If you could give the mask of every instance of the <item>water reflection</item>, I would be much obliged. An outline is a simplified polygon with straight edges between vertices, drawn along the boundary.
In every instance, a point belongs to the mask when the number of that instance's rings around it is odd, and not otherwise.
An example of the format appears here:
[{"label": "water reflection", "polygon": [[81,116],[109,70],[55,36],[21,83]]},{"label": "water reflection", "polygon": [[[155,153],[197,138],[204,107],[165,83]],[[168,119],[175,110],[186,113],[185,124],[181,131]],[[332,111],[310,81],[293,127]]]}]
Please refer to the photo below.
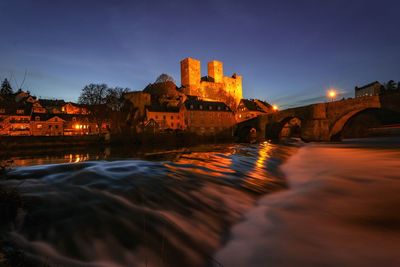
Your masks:
[{"label": "water reflection", "polygon": [[65,156],[65,159],[69,159],[68,163],[75,163],[89,160],[89,158],[90,158],[88,153],[86,154],[74,154],[76,155],[70,154]]},{"label": "water reflection", "polygon": [[[60,158],[47,157],[36,160],[42,164],[55,163],[59,160],[69,164],[58,164],[17,168],[9,174],[9,180],[2,182],[10,186],[16,186],[23,179],[27,179],[19,188],[28,204],[27,213],[20,230],[13,234],[13,242],[28,252],[33,258],[48,259],[49,262],[63,266],[161,266],[202,266],[211,263],[213,251],[221,244],[223,235],[228,231],[230,225],[239,220],[244,212],[254,205],[257,195],[284,188],[286,183],[278,170],[278,163],[286,148],[265,143],[251,146],[235,145],[205,146],[194,148],[187,152],[178,151],[170,160],[166,160],[165,153],[161,153],[158,159],[153,156],[151,161],[145,159],[104,161],[118,157],[118,154],[69,153]],[[98,157],[101,161],[92,161]]]}]

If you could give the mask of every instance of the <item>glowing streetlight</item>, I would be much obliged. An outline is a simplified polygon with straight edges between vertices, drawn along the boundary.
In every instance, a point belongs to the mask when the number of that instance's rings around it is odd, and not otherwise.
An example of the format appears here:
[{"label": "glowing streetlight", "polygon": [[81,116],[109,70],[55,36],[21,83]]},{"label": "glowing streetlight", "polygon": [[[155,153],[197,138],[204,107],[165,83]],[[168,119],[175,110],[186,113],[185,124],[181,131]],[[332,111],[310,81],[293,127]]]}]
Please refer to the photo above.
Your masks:
[{"label": "glowing streetlight", "polygon": [[329,89],[328,96],[331,100],[332,101],[334,101],[334,97],[335,98],[337,94],[335,90],[331,89],[330,91]]},{"label": "glowing streetlight", "polygon": [[278,110],[278,106],[277,105],[273,105],[272,108],[275,112],[276,111]]}]

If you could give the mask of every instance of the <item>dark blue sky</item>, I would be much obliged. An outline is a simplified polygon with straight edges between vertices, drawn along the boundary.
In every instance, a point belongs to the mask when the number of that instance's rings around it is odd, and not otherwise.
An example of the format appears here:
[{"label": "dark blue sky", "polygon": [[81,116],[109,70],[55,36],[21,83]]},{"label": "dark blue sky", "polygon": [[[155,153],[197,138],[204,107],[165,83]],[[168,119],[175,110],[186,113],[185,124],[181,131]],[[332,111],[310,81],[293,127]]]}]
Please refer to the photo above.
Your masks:
[{"label": "dark blue sky", "polygon": [[13,85],[22,81],[26,69],[28,73],[24,87],[38,96],[76,101],[83,86],[89,83],[106,83],[111,86],[120,86],[138,90],[154,80],[160,73],[169,73],[180,84],[180,60],[189,56],[202,60],[202,74],[206,76],[206,62],[215,59],[223,61],[225,74],[230,75],[235,71],[243,76],[244,96],[248,98],[260,98],[284,107],[303,104],[323,99],[326,90],[332,86],[340,89],[344,95],[352,95],[354,86],[377,80],[384,82],[390,79],[400,80],[400,1],[339,0],[331,1],[188,1],[127,1],[117,0],[103,1],[97,0],[39,1],[0,0],[0,79],[12,77]]}]

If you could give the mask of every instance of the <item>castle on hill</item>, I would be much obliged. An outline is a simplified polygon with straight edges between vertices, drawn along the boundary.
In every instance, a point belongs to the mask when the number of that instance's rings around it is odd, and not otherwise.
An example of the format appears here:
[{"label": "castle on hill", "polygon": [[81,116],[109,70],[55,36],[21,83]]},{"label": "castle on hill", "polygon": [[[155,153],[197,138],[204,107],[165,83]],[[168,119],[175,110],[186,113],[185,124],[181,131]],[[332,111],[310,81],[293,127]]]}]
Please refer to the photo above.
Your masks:
[{"label": "castle on hill", "polygon": [[208,75],[201,78],[201,66],[200,61],[189,57],[184,59],[180,62],[181,66],[181,90],[185,95],[196,96],[204,100],[215,101],[219,101],[228,105],[232,110],[236,110],[242,97],[242,76],[240,76],[235,73],[230,77],[224,76],[223,69],[223,63],[216,60],[210,61],[208,64]]},{"label": "castle on hill", "polygon": [[224,133],[231,134],[232,128],[236,123],[256,117],[260,114],[272,112],[272,107],[263,101],[242,99],[242,77],[236,74],[229,77],[224,75],[222,62],[214,60],[208,63],[208,75],[201,77],[200,61],[192,58],[185,58],[180,62],[181,70],[181,85],[178,89],[172,78],[163,73],[154,83],[148,85],[143,91],[139,91],[127,93],[125,97],[131,104],[131,111],[129,117],[130,125],[137,125],[136,130],[154,132],[168,130],[182,130],[196,133],[201,135],[218,134]]}]

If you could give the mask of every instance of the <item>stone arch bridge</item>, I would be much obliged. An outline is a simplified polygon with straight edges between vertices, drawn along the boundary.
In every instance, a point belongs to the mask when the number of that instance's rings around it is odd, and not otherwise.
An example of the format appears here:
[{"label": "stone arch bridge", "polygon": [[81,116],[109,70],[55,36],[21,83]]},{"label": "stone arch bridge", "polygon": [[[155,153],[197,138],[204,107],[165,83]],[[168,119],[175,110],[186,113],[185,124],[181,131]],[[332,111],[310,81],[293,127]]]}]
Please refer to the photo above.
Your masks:
[{"label": "stone arch bridge", "polygon": [[257,138],[262,139],[278,139],[283,128],[287,123],[293,119],[300,122],[300,137],[305,141],[325,141],[340,140],[340,134],[344,126],[352,117],[365,110],[370,109],[383,109],[400,113],[400,93],[393,93],[379,96],[374,96],[348,99],[325,103],[318,103],[300,107],[292,108],[265,115],[261,115],[253,119],[237,124],[235,131],[236,136],[243,137],[253,128],[257,130]]}]

